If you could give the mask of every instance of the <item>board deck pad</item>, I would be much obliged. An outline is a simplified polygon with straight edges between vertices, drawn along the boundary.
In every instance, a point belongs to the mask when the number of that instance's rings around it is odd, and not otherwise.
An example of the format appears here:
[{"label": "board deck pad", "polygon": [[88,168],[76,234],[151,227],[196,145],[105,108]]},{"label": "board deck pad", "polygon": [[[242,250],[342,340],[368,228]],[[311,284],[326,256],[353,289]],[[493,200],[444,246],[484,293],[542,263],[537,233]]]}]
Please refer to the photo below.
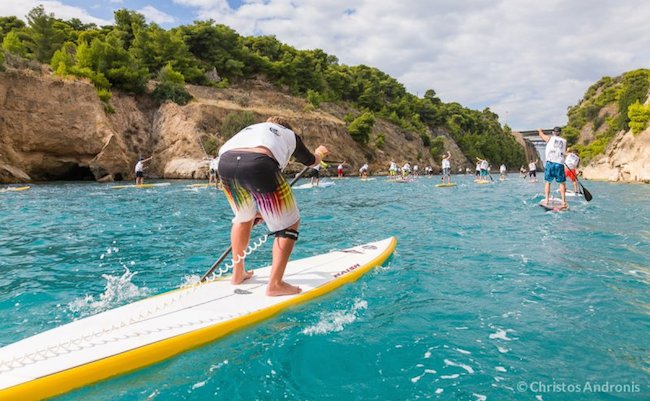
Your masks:
[{"label": "board deck pad", "polygon": [[302,288],[302,293],[288,296],[268,297],[265,293],[271,266],[255,270],[254,277],[235,287],[225,278],[172,291],[148,298],[69,323],[0,348],[0,401],[26,401],[47,398],[114,376],[153,364],[195,347],[206,344],[251,324],[270,317],[291,306],[316,298],[360,277],[389,258],[396,245],[396,239],[392,237],[382,240],[289,262],[284,280]]},{"label": "board deck pad", "polygon": [[441,184],[436,184],[435,187],[454,187],[458,185],[455,183],[439,183]]}]

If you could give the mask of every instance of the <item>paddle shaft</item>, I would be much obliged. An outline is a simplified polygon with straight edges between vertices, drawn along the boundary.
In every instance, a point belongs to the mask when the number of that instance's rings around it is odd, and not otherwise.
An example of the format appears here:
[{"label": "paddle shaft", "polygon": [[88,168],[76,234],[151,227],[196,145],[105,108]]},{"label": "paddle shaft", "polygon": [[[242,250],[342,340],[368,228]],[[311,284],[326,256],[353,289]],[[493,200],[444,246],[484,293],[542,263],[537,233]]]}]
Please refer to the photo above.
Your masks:
[{"label": "paddle shaft", "polygon": [[[232,250],[232,245],[230,245],[211,267],[205,274],[201,277],[200,282],[204,282],[210,274],[212,274],[217,267],[222,263]],[[295,176],[289,184],[289,187],[293,186],[298,180],[310,167],[306,166]]]}]

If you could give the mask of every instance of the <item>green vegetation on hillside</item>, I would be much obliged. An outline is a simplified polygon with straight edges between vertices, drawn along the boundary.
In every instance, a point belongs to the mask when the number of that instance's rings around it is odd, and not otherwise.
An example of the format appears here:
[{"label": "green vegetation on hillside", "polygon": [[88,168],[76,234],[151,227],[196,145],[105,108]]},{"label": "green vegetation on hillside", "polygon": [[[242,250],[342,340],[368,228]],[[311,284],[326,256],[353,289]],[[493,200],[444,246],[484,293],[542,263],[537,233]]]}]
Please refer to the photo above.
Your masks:
[{"label": "green vegetation on hillside", "polygon": [[[628,72],[616,78],[604,77],[589,88],[578,105],[570,108],[568,112],[569,119],[568,124],[563,132],[570,146],[574,145],[580,152],[581,157],[585,163],[604,152],[608,145],[618,132],[627,130],[631,128],[634,132],[640,132],[646,125],[649,118],[644,103],[648,97],[648,92],[650,88],[650,69],[640,69]],[[578,144],[579,134],[589,123],[596,134],[595,139],[587,144]]]},{"label": "green vegetation on hillside", "polygon": [[[251,79],[263,79],[274,84],[281,90],[308,99],[311,107],[317,108],[324,102],[345,103],[357,110],[357,120],[349,122],[350,134],[361,143],[368,144],[374,120],[381,117],[408,131],[416,133],[434,157],[439,157],[443,141],[432,138],[431,133],[438,129],[447,130],[470,159],[480,156],[496,164],[521,165],[524,160],[523,150],[499,124],[497,115],[487,109],[482,111],[470,110],[456,103],[444,104],[430,88],[421,99],[407,92],[401,83],[378,69],[364,65],[350,66],[339,64],[338,59],[320,50],[298,50],[277,40],[274,36],[259,36],[243,37],[227,26],[216,24],[212,20],[200,21],[166,30],[154,23],[146,23],[144,16],[134,11],[123,9],[114,12],[114,25],[99,27],[74,19],[65,21],[45,12],[40,5],[29,12],[26,23],[15,17],[0,17],[0,37],[3,41],[3,52],[18,58],[49,63],[56,75],[84,77],[94,84],[102,100],[108,105],[112,88],[117,88],[132,93],[145,93],[148,80],[157,79],[159,83],[152,95],[160,102],[168,100],[183,104],[190,100],[183,83],[224,87],[230,83]],[[375,146],[381,147],[384,143],[383,137],[374,139]]]}]

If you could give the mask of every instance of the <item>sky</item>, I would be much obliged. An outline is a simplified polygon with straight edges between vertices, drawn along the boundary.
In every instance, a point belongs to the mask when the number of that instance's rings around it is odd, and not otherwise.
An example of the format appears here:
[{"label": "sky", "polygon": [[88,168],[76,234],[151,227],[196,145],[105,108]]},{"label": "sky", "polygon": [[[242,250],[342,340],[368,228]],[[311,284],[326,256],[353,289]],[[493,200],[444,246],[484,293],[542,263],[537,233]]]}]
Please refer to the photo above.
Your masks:
[{"label": "sky", "polygon": [[149,22],[154,22],[167,29],[199,20],[210,19],[229,26],[242,35],[274,35],[281,41],[301,50],[318,48],[338,58],[341,64],[354,65],[363,64],[377,68],[401,82],[409,92],[421,97],[427,89],[433,89],[443,101],[459,103],[469,108],[481,110],[487,107],[500,116],[500,121],[518,131],[566,125],[568,108],[578,103],[589,86],[604,76],[616,76],[634,69],[650,67],[650,0],[328,0],[43,0],[0,0],[0,15],[24,17],[30,9],[39,4],[60,19],[76,18],[101,25],[112,23],[114,10],[125,8],[142,13]]}]

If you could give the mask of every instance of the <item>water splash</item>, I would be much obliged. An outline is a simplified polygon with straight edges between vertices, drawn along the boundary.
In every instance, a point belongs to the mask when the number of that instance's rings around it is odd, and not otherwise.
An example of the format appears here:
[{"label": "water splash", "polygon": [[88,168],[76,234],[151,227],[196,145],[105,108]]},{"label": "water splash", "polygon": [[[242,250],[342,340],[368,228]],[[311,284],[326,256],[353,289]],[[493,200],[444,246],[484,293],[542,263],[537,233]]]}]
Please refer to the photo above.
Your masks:
[{"label": "water splash", "polygon": [[132,272],[124,265],[125,272],[120,276],[104,274],[102,276],[106,281],[104,292],[97,298],[91,295],[87,295],[80,299],[76,299],[67,305],[72,312],[81,316],[86,316],[110,309],[127,302],[148,295],[150,291],[146,287],[140,288],[131,282],[133,278],[138,272]]},{"label": "water splash", "polygon": [[367,301],[358,299],[355,299],[354,303],[350,309],[322,313],[319,322],[304,329],[302,333],[307,335],[326,334],[328,333],[342,331],[346,325],[353,323],[358,317],[359,311],[367,309]]}]

